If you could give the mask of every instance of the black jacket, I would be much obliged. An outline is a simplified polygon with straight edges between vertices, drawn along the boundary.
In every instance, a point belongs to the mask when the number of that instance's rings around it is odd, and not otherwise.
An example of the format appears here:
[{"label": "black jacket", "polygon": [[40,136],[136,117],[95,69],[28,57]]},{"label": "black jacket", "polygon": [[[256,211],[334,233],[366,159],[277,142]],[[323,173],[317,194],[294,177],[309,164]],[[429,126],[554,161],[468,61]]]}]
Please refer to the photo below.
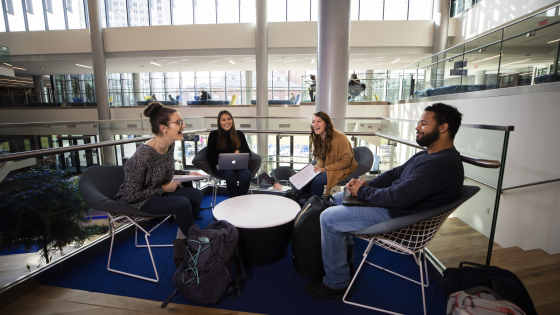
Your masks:
[{"label": "black jacket", "polygon": [[210,134],[208,138],[208,152],[207,154],[208,158],[212,164],[210,165],[217,165],[220,152],[221,153],[233,153],[237,150],[239,150],[239,153],[251,153],[245,136],[243,132],[237,130],[237,134],[239,138],[241,145],[239,148],[236,148],[229,135],[230,132],[226,133],[227,137],[226,142],[227,146],[224,150],[217,148],[218,136],[218,131],[214,129]]}]

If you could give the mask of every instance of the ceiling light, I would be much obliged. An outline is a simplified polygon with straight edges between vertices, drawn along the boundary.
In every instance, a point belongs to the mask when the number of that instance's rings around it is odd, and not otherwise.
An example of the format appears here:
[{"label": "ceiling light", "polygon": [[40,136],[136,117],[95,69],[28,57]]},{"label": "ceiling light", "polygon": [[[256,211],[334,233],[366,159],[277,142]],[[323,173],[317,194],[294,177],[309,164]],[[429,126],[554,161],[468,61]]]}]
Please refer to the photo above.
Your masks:
[{"label": "ceiling light", "polygon": [[560,41],[560,39],[556,39],[558,40],[554,40],[546,43],[551,43],[555,42]]},{"label": "ceiling light", "polygon": [[400,60],[401,59],[397,59],[394,61],[390,63],[394,63]]},{"label": "ceiling light", "polygon": [[506,64],[501,65],[503,66],[509,65],[513,64],[520,63],[522,62],[532,60],[530,59],[525,59],[527,60],[523,60],[510,63]]},{"label": "ceiling light", "polygon": [[23,68],[13,67],[13,69],[23,70],[27,70]]},{"label": "ceiling light", "polygon": [[477,61],[478,62],[479,62],[491,59],[498,57],[500,57],[500,55],[498,55],[491,57],[487,58]]},{"label": "ceiling light", "polygon": [[162,67],[161,66],[161,65],[157,63],[153,62],[149,62],[154,65]]},{"label": "ceiling light", "polygon": [[184,60],[180,60],[183,61],[188,61],[190,59],[182,59]]},{"label": "ceiling light", "polygon": [[79,64],[76,64],[76,65],[81,67],[90,68],[91,70],[92,67]]},{"label": "ceiling light", "polygon": [[8,66],[12,67],[12,65],[7,63],[2,63]]},{"label": "ceiling light", "polygon": [[312,65],[315,61],[315,60],[314,57],[311,61]]},{"label": "ceiling light", "polygon": [[234,65],[235,65],[235,62],[231,60],[229,60],[230,63]]}]

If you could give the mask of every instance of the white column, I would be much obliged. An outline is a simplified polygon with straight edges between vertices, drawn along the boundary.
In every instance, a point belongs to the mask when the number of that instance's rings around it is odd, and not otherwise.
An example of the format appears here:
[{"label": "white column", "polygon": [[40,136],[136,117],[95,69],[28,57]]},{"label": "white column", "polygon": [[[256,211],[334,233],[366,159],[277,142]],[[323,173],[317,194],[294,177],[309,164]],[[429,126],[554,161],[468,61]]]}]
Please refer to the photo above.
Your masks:
[{"label": "white column", "polygon": [[253,75],[252,71],[245,71],[245,89],[246,87],[244,104],[251,105],[251,100],[253,100]]},{"label": "white column", "polygon": [[[255,40],[256,50],[256,83],[257,95],[256,102],[257,116],[262,117],[268,117],[268,32],[267,9],[267,0],[256,0],[256,36]],[[262,155],[268,155],[268,139],[267,134],[258,134],[258,153]],[[262,130],[267,130],[267,119],[257,119],[257,129]],[[265,163],[263,164],[267,165],[270,163]]]}]

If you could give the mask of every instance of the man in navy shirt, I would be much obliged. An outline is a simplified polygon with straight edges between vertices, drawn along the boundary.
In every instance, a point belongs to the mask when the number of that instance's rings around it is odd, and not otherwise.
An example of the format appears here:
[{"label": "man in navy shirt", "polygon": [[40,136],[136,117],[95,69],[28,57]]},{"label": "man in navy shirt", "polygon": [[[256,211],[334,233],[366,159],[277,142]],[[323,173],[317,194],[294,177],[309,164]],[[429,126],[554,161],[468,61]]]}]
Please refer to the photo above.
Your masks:
[{"label": "man in navy shirt", "polygon": [[454,107],[440,103],[426,107],[416,127],[416,140],[418,144],[427,148],[411,157],[406,163],[382,174],[370,182],[352,179],[347,186],[351,194],[368,201],[372,207],[342,206],[342,192],[334,195],[338,206],[328,208],[321,215],[321,242],[323,263],[326,273],[322,281],[310,281],[306,287],[306,292],[317,299],[342,298],[351,280],[350,264],[353,264],[353,238],[344,232],[357,231],[394,218],[427,210],[452,202],[458,198],[463,184],[464,173],[460,155],[453,145],[453,140],[461,124],[462,114]]}]

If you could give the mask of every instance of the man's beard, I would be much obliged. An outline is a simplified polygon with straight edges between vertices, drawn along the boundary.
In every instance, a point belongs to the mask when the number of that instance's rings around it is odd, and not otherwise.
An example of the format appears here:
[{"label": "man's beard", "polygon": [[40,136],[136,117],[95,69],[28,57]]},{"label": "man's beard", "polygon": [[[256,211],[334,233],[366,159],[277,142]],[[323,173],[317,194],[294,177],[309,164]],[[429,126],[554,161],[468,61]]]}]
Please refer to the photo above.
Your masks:
[{"label": "man's beard", "polygon": [[439,140],[440,136],[440,134],[438,128],[436,127],[431,133],[425,134],[424,135],[422,138],[416,140],[416,141],[418,144],[418,145],[426,147],[438,140]]}]

